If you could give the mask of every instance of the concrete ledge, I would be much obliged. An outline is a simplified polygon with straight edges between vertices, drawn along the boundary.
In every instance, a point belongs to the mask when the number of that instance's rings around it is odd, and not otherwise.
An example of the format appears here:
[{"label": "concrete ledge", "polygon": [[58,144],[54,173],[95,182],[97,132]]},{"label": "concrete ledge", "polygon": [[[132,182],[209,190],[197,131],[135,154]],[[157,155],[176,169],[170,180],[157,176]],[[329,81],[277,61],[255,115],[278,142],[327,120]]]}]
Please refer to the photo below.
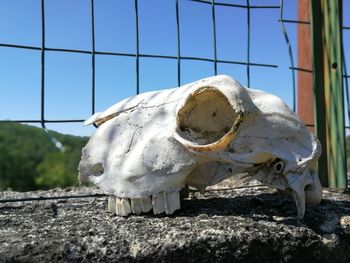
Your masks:
[{"label": "concrete ledge", "polygon": [[[350,198],[349,194],[326,193],[321,205],[307,209],[305,219],[301,222],[295,219],[296,209],[293,202],[287,199],[280,199],[276,193],[265,187],[257,187],[223,191],[214,191],[203,194],[191,192],[190,199],[182,201],[182,209],[171,216],[155,216],[151,214],[124,218],[112,216],[106,210],[107,202],[105,197],[82,198],[76,199],[0,203],[0,262],[112,262],[328,262],[350,262]],[[43,196],[74,195],[96,193],[97,188],[81,188],[21,193],[8,191],[0,193],[0,200],[16,198]]]}]

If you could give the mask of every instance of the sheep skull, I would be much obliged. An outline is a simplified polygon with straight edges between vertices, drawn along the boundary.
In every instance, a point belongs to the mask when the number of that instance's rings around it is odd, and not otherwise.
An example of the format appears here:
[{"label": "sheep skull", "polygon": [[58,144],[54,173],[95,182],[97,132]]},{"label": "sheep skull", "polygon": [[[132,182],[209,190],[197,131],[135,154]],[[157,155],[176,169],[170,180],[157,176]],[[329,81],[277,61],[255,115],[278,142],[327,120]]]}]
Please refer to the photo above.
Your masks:
[{"label": "sheep skull", "polygon": [[305,211],[305,203],[316,204],[320,202],[322,195],[322,190],[317,172],[317,161],[321,152],[320,145],[315,136],[311,134],[293,111],[276,96],[261,91],[245,88],[230,77],[221,75],[204,79],[178,88],[141,94],[121,101],[103,112],[97,113],[84,122],[85,126],[93,123],[99,126],[83,150],[79,170],[79,180],[91,180],[109,195],[109,210],[118,215],[125,216],[131,213],[139,214],[152,210],[156,214],[165,212],[171,214],[180,207],[180,190],[186,186],[192,186],[203,189],[235,174],[246,174],[247,178],[255,178],[268,185],[277,189],[291,191],[298,209],[298,217],[303,218]]}]

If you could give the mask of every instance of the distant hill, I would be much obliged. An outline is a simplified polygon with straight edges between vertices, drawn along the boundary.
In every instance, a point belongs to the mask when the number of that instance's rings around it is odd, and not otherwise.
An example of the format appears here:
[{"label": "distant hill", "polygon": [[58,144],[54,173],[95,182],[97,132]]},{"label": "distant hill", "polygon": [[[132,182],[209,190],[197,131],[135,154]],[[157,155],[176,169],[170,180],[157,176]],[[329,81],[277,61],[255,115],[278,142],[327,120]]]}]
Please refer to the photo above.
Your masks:
[{"label": "distant hill", "polygon": [[68,135],[64,135],[50,130],[50,134],[56,138],[63,144],[64,150],[59,149],[49,140],[48,135],[41,129],[32,126],[8,122],[10,123],[0,123],[0,190],[4,190],[10,188],[14,190],[22,191],[53,188],[58,186],[62,187],[76,185],[78,184],[77,177],[77,169],[81,154],[81,150],[88,141],[88,137],[83,137]]},{"label": "distant hill", "polygon": [[[47,134],[41,129],[32,126],[14,123],[0,123],[0,191],[10,188],[19,191],[23,191],[54,188],[60,186],[60,187],[73,186],[78,184],[77,176],[78,174],[77,169],[81,154],[81,150],[88,141],[88,137],[83,137],[61,134],[50,130],[50,134],[59,140],[63,145],[64,151],[59,150],[49,139]],[[348,167],[350,167],[350,137],[347,137],[347,147]]]}]

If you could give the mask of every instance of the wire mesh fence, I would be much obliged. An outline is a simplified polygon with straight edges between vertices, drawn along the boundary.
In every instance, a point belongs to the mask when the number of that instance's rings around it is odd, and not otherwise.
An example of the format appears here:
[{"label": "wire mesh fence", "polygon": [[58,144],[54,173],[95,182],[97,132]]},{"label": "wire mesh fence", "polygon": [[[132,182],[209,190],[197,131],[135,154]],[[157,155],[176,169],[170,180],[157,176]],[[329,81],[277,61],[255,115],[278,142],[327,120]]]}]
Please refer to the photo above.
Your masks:
[{"label": "wire mesh fence", "polygon": [[[218,64],[225,64],[237,65],[245,67],[248,89],[251,85],[251,69],[256,67],[265,68],[278,68],[278,65],[268,63],[256,62],[251,54],[251,30],[252,10],[268,10],[270,9],[279,10],[279,20],[275,23],[280,23],[281,31],[285,39],[287,46],[286,53],[288,51],[290,67],[290,73],[292,77],[292,107],[295,112],[296,110],[297,101],[296,96],[296,87],[295,72],[300,71],[313,72],[308,69],[304,69],[296,67],[294,62],[293,45],[290,40],[285,24],[310,24],[310,21],[303,21],[288,19],[284,19],[284,7],[286,1],[282,0],[277,4],[252,4],[252,0],[246,0],[244,4],[229,3],[212,0],[174,0],[174,9],[176,21],[176,37],[177,55],[163,55],[146,53],[140,52],[140,33],[139,26],[142,22],[139,18],[139,0],[134,0],[133,4],[134,6],[135,28],[134,27],[136,52],[117,52],[105,51],[96,49],[95,18],[95,0],[86,0],[86,5],[89,5],[91,25],[90,24],[91,42],[91,50],[61,48],[48,46],[46,42],[46,29],[45,0],[40,0],[41,30],[41,46],[19,45],[15,43],[0,43],[0,48],[8,48],[26,50],[31,50],[35,52],[40,52],[40,118],[36,119],[11,119],[11,121],[21,123],[35,123],[40,125],[47,132],[46,124],[51,123],[80,123],[84,121],[83,119],[70,118],[47,118],[45,105],[46,95],[45,74],[46,70],[46,57],[47,53],[52,52],[60,54],[67,53],[85,54],[91,57],[91,84],[90,91],[91,95],[90,108],[91,114],[94,114],[96,110],[96,92],[98,88],[96,85],[96,56],[127,57],[135,59],[135,94],[140,94],[140,58],[150,58],[176,61],[177,86],[183,85],[183,78],[181,74],[184,61],[202,61],[212,63],[214,70],[214,74],[218,75]],[[198,5],[205,5],[211,7],[211,14],[213,57],[211,58],[196,56],[191,56],[183,55],[181,36],[182,27],[181,26],[181,5],[185,2],[191,2]],[[217,7],[246,10],[246,21],[241,21],[240,27],[246,27],[246,49],[245,60],[226,60],[218,58],[217,35]],[[343,64],[344,74],[344,81],[346,104],[348,119],[350,119],[348,81],[350,77],[347,72],[346,63]],[[350,27],[343,25],[343,31],[350,30]],[[50,137],[54,142],[57,146],[56,138]],[[4,119],[0,123],[10,121]],[[350,129],[348,124],[345,129]]]},{"label": "wire mesh fence", "polygon": [[[90,4],[91,10],[91,31],[92,49],[88,50],[68,49],[52,47],[47,46],[45,40],[46,33],[45,26],[45,0],[41,0],[41,46],[29,46],[4,43],[0,43],[0,47],[14,48],[41,51],[41,84],[40,107],[40,119],[35,120],[31,119],[20,119],[11,121],[23,123],[40,123],[42,127],[46,129],[46,123],[62,123],[83,122],[83,119],[50,119],[46,118],[45,109],[45,95],[46,91],[45,82],[45,55],[49,52],[78,53],[87,54],[91,55],[91,114],[95,114],[96,102],[95,98],[96,92],[95,78],[96,70],[95,57],[101,55],[125,57],[134,57],[136,60],[136,80],[135,93],[139,95],[140,89],[140,58],[157,58],[177,61],[177,84],[179,87],[182,83],[181,78],[181,62],[185,60],[193,60],[211,62],[214,66],[214,73],[216,76],[218,72],[217,67],[218,63],[241,65],[246,67],[247,81],[249,88],[251,76],[250,72],[251,67],[262,67],[277,68],[278,66],[273,64],[252,62],[250,51],[250,44],[251,32],[250,34],[251,9],[281,9],[281,23],[284,24],[283,15],[283,0],[280,5],[251,5],[249,0],[246,1],[246,5],[242,5],[226,3],[221,3],[213,1],[195,0],[184,0],[203,5],[211,5],[212,12],[213,40],[213,49],[214,59],[209,58],[192,56],[184,56],[181,54],[180,27],[180,20],[181,18],[179,6],[179,0],[177,0],[175,5],[177,34],[177,56],[169,55],[164,55],[146,54],[140,53],[139,42],[139,15],[138,0],[134,0],[135,24],[136,53],[122,53],[101,51],[95,49],[95,30],[94,7],[94,0],[86,1]],[[245,9],[247,13],[247,19],[246,23],[247,29],[247,48],[246,61],[221,60],[217,58],[216,31],[215,7],[222,6],[229,8],[236,8]],[[293,109],[295,110],[296,101],[294,90],[293,95]],[[288,42],[288,36],[286,31],[284,32]]]}]

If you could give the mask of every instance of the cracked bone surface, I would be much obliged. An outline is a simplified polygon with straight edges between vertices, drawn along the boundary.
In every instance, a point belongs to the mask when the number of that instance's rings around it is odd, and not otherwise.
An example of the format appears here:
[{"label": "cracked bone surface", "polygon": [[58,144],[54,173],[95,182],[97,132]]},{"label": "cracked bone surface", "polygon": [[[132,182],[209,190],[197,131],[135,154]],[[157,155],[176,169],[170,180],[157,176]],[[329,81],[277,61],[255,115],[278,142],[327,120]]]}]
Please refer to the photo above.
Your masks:
[{"label": "cracked bone surface", "polygon": [[319,142],[314,135],[310,133],[300,119],[280,98],[262,91],[246,88],[228,76],[222,75],[200,80],[178,88],[144,93],[124,100],[112,106],[105,111],[97,113],[85,121],[85,125],[94,124],[99,126],[83,150],[79,168],[79,180],[84,181],[91,181],[100,187],[109,197],[108,208],[111,213],[123,216],[145,213],[153,209],[154,214],[166,213],[171,214],[180,208],[180,190],[189,186],[204,190],[206,186],[213,185],[229,177],[243,174],[246,180],[255,179],[274,188],[288,192],[293,196],[298,210],[298,217],[303,218],[305,211],[305,204],[318,204],[322,197],[322,191],[317,172],[317,162],[321,151]]}]

